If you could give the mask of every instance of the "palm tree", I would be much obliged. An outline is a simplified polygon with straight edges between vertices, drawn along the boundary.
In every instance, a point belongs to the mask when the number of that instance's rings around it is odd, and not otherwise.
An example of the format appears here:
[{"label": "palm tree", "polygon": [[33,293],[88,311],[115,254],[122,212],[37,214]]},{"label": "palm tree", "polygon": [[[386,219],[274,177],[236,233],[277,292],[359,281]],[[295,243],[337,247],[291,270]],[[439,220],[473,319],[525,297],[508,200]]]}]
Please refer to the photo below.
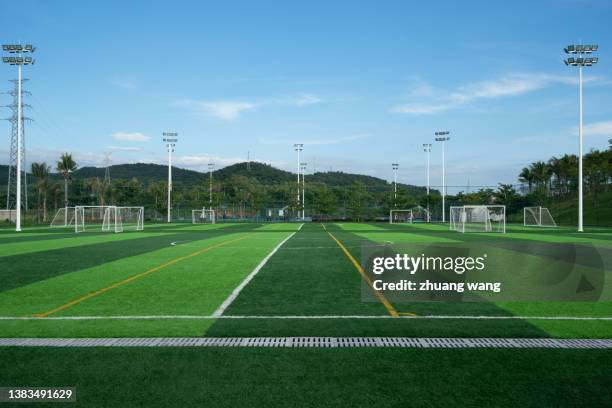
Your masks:
[{"label": "palm tree", "polygon": [[525,169],[524,167],[519,175],[519,180],[523,183],[527,183],[529,192],[530,193],[532,192],[532,188],[534,179],[534,175],[533,174],[529,168],[525,167]]},{"label": "palm tree", "polygon": [[46,203],[48,183],[48,176],[51,170],[50,166],[45,163],[37,163],[35,162],[31,164],[31,171],[33,175],[37,178],[37,209],[40,211],[37,211],[37,218],[40,223],[41,196],[44,192],[43,207],[43,222],[46,222]]},{"label": "palm tree", "polygon": [[67,192],[68,185],[68,181],[71,177],[72,172],[78,168],[77,163],[73,159],[71,154],[67,153],[63,153],[60,158],[56,166],[56,170],[63,175],[64,179],[64,208],[68,207],[68,190]]},{"label": "palm tree", "polygon": [[547,184],[550,177],[548,166],[542,161],[538,161],[531,164],[530,167],[530,171],[537,186],[540,187],[545,187]]}]

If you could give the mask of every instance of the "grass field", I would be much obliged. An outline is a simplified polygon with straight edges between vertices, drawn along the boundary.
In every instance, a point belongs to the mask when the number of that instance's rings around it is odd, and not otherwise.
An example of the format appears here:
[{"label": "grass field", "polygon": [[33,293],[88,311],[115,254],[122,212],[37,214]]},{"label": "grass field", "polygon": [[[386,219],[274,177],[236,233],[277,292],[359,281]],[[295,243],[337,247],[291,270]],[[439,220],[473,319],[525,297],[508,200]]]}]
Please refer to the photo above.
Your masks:
[{"label": "grass field", "polygon": [[[446,226],[421,224],[401,225],[342,223],[283,223],[275,224],[148,224],[143,232],[75,234],[67,229],[32,228],[18,234],[6,229],[0,230],[0,337],[154,337],[199,336],[229,337],[336,336],[478,337],[612,338],[612,302],[545,302],[467,303],[362,301],[362,278],[358,265],[364,245],[493,241],[578,243],[593,245],[605,254],[612,252],[612,229],[593,228],[580,235],[569,228],[543,229],[508,226],[507,234],[462,234],[448,231]],[[313,396],[301,406],[369,406],[373,404],[391,406],[412,397],[416,405],[439,405],[459,400],[485,405],[496,394],[504,397],[502,405],[599,405],[610,400],[609,350],[344,350],[85,349],[0,348],[0,385],[78,384],[82,401],[100,402],[101,396],[115,389],[117,404],[128,399],[125,383],[135,377],[148,379],[148,385],[131,400],[149,406],[171,405],[169,398],[183,398],[181,406],[209,402],[220,406],[280,404],[295,393]],[[496,370],[488,392],[468,380],[488,370]],[[190,394],[181,396],[173,384],[178,380]],[[233,383],[239,382],[242,394],[231,396]],[[380,393],[396,391],[394,397],[381,402]],[[455,384],[452,392],[438,393],[448,382]],[[52,367],[43,374],[32,367]],[[80,361],[90,362],[81,369]]]},{"label": "grass field", "polygon": [[[612,321],[599,319],[612,317],[612,302],[569,302],[459,303],[423,302],[407,303],[363,302],[361,296],[362,277],[352,260],[360,261],[362,246],[389,243],[453,243],[483,240],[587,243],[606,251],[612,251],[612,230],[595,229],[580,235],[568,229],[540,229],[509,226],[507,234],[462,234],[449,231],[442,225],[334,224],[285,224],[152,225],[144,231],[119,234],[99,233],[75,234],[68,230],[30,229],[18,235],[5,229],[0,236],[0,337],[19,337],[210,336],[420,336],[463,337],[573,337],[612,338]],[[231,293],[272,250],[286,240],[222,313],[218,309]],[[555,320],[550,317],[581,318]]]}]

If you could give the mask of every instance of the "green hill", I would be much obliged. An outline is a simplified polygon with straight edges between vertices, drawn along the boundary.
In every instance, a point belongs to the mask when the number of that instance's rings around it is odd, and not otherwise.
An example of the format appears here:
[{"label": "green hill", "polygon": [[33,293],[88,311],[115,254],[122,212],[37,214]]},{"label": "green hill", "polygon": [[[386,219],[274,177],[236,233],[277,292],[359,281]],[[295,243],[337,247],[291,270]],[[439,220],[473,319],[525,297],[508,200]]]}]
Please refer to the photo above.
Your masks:
[{"label": "green hill", "polygon": [[[148,163],[137,163],[133,164],[123,164],[110,166],[109,171],[112,179],[128,179],[137,178],[145,184],[158,181],[166,180],[168,176],[168,170],[167,166]],[[196,171],[179,168],[173,166],[173,182],[177,184],[193,185],[201,182],[204,178],[204,174]],[[81,179],[98,177],[99,178],[104,178],[105,172],[105,168],[99,167],[84,167],[76,170],[73,175],[73,178]]]},{"label": "green hill", "polygon": [[[216,181],[224,181],[236,176],[241,176],[255,179],[263,185],[277,185],[283,183],[296,181],[297,174],[285,171],[264,163],[252,162],[248,167],[246,162],[238,163],[213,171],[213,176]],[[372,192],[389,191],[389,182],[376,177],[335,171],[336,172],[319,172],[305,176],[307,182],[314,182],[324,184],[330,187],[348,187],[357,181],[363,182],[368,190]],[[136,163],[134,164],[122,164],[110,166],[110,174],[112,179],[124,179],[128,180],[136,178],[146,185],[153,182],[163,181],[167,179],[167,166],[163,165],[147,163]],[[173,182],[178,185],[190,186],[207,182],[209,173],[173,167]],[[73,174],[73,179],[104,178],[106,168],[89,166],[77,169]],[[407,189],[410,194],[420,195],[425,193],[425,188],[398,183],[398,186]],[[0,185],[2,185],[2,180],[6,180],[8,175],[8,166],[0,164]],[[63,177],[59,174],[54,172],[50,177],[55,180],[59,180]],[[34,176],[28,175],[28,183],[35,183]]]}]

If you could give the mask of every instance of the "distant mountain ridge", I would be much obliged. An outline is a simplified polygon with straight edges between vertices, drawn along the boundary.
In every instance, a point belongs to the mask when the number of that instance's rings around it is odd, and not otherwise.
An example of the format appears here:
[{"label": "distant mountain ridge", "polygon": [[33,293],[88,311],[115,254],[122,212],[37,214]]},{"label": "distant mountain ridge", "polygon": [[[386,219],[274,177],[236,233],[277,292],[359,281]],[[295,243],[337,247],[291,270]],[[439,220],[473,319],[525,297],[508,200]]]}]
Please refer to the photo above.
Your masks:
[{"label": "distant mountain ridge", "polygon": [[[212,172],[215,180],[222,181],[235,176],[240,176],[253,178],[265,185],[269,185],[296,181],[297,174],[276,168],[270,165],[257,162],[240,162]],[[371,190],[384,190],[389,188],[389,181],[371,176],[334,171],[332,172],[320,172],[305,175],[306,181],[325,184],[331,187],[346,187],[351,185],[356,181],[361,181]],[[111,179],[128,179],[136,178],[145,184],[167,180],[167,166],[149,163],[135,163],[113,165],[109,168]],[[207,172],[184,169],[173,166],[173,182],[178,185],[191,185],[206,182],[209,176]],[[89,166],[77,169],[73,174],[74,179],[104,178],[106,168]],[[414,193],[422,193],[426,188],[398,183],[398,185]],[[0,164],[0,186],[8,176],[8,166]],[[54,171],[51,178],[61,180],[61,175]],[[34,179],[29,173],[28,182]]]}]

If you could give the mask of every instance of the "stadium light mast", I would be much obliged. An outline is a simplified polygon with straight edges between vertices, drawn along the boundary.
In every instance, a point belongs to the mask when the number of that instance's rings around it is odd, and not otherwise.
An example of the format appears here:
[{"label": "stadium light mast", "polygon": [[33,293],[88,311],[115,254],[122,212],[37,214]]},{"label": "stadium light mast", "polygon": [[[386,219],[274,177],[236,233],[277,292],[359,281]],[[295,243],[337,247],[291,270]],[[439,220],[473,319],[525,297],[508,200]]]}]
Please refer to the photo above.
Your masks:
[{"label": "stadium light mast", "polygon": [[392,167],[394,175],[394,201],[393,206],[396,207],[397,205],[396,200],[397,202],[397,171],[399,167],[399,164],[395,163],[392,163]]},{"label": "stadium light mast", "polygon": [[174,148],[178,140],[178,133],[174,132],[163,132],[163,140],[166,144],[168,152],[168,180],[167,203],[167,222],[170,223],[171,221],[171,202],[172,180],[172,153],[174,152]]},{"label": "stadium light mast", "polygon": [[568,66],[579,67],[579,176],[579,191],[578,214],[578,231],[583,233],[583,78],[582,69],[586,66],[592,66],[598,62],[598,57],[584,57],[585,53],[587,55],[598,50],[598,45],[594,44],[590,45],[568,45],[564,50],[566,54],[578,55],[575,57],[569,57],[563,61]]},{"label": "stadium light mast", "polygon": [[302,172],[302,219],[305,219],[305,174],[307,163],[300,163],[300,167]]},{"label": "stadium light mast", "polygon": [[214,167],[214,163],[210,162],[212,163],[208,163],[209,177],[209,208],[212,212],[212,172]]},{"label": "stadium light mast", "polygon": [[303,149],[303,144],[297,143],[295,144],[294,145],[294,149],[297,153],[297,165],[298,163],[297,170],[297,199],[298,217],[299,219],[300,207],[301,207],[300,196],[300,153]]},{"label": "stadium light mast", "polygon": [[439,132],[435,132],[435,137],[436,135],[435,141],[442,142],[442,222],[445,223],[445,197],[446,193],[445,172],[445,142],[451,139],[448,135],[451,133],[448,131],[441,131]]},{"label": "stadium light mast", "polygon": [[19,44],[3,44],[2,50],[11,54],[16,54],[16,56],[2,57],[2,61],[10,65],[15,65],[18,67],[17,112],[17,153],[16,186],[16,215],[15,219],[16,227],[16,232],[21,232],[21,185],[22,131],[23,121],[22,114],[22,66],[27,65],[33,65],[36,61],[31,57],[23,57],[22,53],[31,53],[35,51],[35,47],[30,44],[23,45]]},{"label": "stadium light mast", "polygon": [[430,218],[429,211],[430,210],[429,206],[430,184],[430,155],[432,146],[431,142],[427,144],[423,144],[424,150],[427,154],[427,173],[426,171],[427,177],[427,222],[430,222]]}]

